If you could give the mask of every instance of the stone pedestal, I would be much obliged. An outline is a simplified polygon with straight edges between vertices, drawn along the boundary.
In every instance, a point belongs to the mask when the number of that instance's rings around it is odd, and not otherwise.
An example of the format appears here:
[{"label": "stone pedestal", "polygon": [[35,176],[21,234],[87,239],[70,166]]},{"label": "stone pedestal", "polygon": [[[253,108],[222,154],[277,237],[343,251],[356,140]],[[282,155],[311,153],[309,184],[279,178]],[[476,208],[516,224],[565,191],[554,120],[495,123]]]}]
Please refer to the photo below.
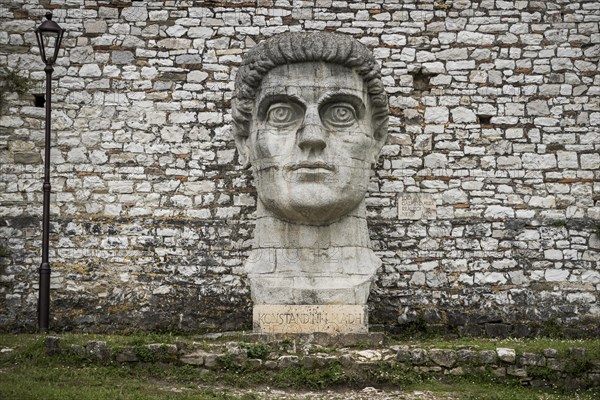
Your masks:
[{"label": "stone pedestal", "polygon": [[326,333],[335,335],[340,334],[368,333],[368,316],[366,306],[360,305],[264,305],[254,305],[253,312],[253,329],[255,333],[267,334]]}]

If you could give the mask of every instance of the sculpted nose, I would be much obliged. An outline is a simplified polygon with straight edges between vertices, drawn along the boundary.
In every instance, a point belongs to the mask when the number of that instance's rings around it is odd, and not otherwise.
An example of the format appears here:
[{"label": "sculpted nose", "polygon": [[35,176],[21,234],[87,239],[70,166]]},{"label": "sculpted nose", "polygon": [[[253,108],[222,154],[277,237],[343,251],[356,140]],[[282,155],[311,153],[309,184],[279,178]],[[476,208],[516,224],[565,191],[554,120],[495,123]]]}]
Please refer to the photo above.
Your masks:
[{"label": "sculpted nose", "polygon": [[321,151],[327,146],[326,139],[326,134],[317,111],[306,115],[305,120],[298,132],[298,145],[301,149],[306,151],[315,150]]}]

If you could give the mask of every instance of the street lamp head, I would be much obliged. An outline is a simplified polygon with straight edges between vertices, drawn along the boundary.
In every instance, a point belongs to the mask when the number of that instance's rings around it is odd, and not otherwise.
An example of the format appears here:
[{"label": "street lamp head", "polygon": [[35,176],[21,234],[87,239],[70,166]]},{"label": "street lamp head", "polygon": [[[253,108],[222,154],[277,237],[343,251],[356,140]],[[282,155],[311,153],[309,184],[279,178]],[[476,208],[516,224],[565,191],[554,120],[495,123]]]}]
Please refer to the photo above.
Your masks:
[{"label": "street lamp head", "polygon": [[46,15],[47,20],[42,23],[35,31],[42,60],[46,65],[51,65],[56,61],[62,40],[64,30],[54,21],[52,21],[52,13],[48,12]]}]

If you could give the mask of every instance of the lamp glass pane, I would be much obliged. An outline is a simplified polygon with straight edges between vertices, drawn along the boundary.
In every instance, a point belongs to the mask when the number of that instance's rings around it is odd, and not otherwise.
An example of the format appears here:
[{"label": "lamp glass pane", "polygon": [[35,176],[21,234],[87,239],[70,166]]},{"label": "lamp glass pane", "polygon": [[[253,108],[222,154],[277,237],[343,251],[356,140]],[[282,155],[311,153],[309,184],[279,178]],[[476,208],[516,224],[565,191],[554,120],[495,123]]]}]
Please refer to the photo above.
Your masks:
[{"label": "lamp glass pane", "polygon": [[47,58],[50,59],[54,56],[55,51],[58,38],[58,33],[54,32],[42,32],[42,39],[44,43],[45,53]]}]

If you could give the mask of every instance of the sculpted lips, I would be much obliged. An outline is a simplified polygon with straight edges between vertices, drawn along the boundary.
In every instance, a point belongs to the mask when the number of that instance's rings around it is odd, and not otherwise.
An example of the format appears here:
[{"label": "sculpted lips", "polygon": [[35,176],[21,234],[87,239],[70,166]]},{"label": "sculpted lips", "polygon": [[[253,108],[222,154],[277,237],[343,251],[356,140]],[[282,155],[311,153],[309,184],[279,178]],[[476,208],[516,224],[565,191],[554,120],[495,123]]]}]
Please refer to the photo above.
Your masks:
[{"label": "sculpted lips", "polygon": [[319,172],[323,170],[332,172],[335,171],[335,167],[333,164],[329,164],[321,161],[303,161],[290,165],[287,169],[291,171],[307,170],[307,172]]}]

